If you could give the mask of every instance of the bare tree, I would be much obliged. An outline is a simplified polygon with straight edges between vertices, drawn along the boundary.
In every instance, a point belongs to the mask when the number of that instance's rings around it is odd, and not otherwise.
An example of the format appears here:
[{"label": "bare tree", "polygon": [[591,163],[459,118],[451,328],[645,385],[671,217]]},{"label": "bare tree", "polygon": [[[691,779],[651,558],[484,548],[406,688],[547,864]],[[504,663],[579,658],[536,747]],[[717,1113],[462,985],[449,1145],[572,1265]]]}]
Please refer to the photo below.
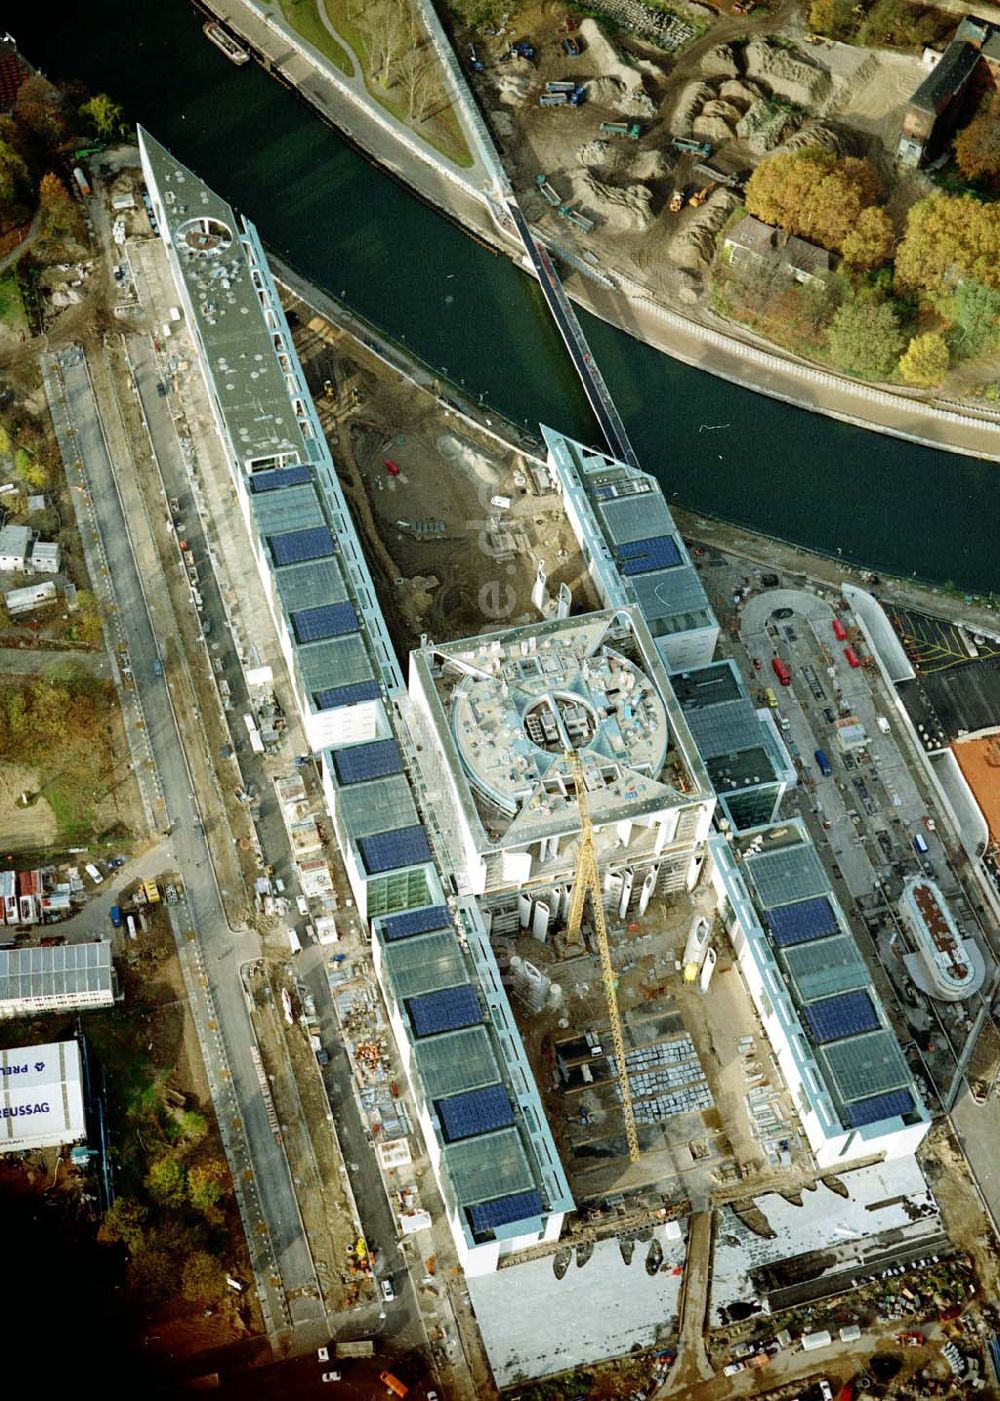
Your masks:
[{"label": "bare tree", "polygon": [[383,89],[391,87],[394,81],[394,69],[404,49],[406,34],[403,8],[407,0],[375,0],[365,10],[361,23],[368,41],[373,77],[377,77]]}]

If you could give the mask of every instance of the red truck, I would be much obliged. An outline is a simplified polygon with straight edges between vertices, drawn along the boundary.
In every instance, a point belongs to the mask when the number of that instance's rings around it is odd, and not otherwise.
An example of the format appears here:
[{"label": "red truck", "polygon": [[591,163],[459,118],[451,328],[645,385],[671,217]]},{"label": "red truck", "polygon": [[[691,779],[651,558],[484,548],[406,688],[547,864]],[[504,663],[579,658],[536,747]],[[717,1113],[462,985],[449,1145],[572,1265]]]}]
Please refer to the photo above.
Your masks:
[{"label": "red truck", "polygon": [[860,667],[861,663],[853,647],[847,646],[844,650],[844,655],[850,667],[855,669]]},{"label": "red truck", "polygon": [[774,672],[782,686],[789,686],[791,683],[791,674],[786,664],[777,656],[772,659],[771,665]]},{"label": "red truck", "polygon": [[835,636],[840,641],[846,641],[848,636],[847,631],[842,622],[839,618],[834,618],[832,625]]}]

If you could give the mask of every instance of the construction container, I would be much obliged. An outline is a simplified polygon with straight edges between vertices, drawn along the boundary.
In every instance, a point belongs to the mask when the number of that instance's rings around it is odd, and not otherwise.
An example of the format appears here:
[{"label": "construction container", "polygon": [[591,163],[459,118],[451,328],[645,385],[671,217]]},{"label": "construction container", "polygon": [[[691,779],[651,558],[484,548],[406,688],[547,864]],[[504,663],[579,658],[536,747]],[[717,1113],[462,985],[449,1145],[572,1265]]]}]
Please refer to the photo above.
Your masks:
[{"label": "construction container", "polygon": [[801,1342],[803,1350],[809,1351],[816,1350],[831,1345],[832,1341],[832,1336],[828,1330],[822,1330],[810,1333],[806,1333],[801,1336]]}]

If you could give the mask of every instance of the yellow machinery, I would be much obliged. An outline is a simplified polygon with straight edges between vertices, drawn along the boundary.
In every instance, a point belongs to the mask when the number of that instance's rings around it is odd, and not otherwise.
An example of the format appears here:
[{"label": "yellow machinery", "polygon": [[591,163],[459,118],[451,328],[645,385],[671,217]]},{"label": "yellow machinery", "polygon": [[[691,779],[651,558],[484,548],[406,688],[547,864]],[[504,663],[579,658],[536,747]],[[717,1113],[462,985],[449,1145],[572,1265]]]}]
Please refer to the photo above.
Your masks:
[{"label": "yellow machinery", "polygon": [[563,945],[566,952],[572,952],[583,945],[582,924],[586,895],[590,892],[594,926],[599,951],[623,1110],[630,1161],[638,1163],[640,1156],[636,1124],[626,1067],[626,1053],[616,993],[616,979],[611,960],[603,902],[601,884],[594,847],[593,829],[586,798],[583,765],[579,752],[571,751],[566,756],[573,769],[581,827],[581,843],[566,930],[563,935]]}]

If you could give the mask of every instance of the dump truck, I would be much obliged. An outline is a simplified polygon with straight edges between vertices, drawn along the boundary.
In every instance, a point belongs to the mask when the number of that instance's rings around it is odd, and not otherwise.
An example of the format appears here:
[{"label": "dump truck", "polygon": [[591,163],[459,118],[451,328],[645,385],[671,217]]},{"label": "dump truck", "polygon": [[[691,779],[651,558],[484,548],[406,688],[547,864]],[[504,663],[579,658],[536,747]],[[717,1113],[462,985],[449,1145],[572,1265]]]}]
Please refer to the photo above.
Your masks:
[{"label": "dump truck", "polygon": [[536,185],[539,191],[548,204],[554,208],[558,208],[562,201],[560,196],[548,182],[545,175],[538,175],[536,178]]},{"label": "dump truck", "polygon": [[671,143],[674,148],[680,152],[697,154],[707,158],[713,153],[711,143],[703,142],[688,138],[674,137]]},{"label": "dump truck", "polygon": [[147,880],[143,882],[143,887],[148,903],[153,904],[160,902],[160,893],[157,883],[153,880]]},{"label": "dump truck", "polygon": [[569,95],[564,92],[550,93],[552,92],[543,92],[539,98],[539,105],[546,107],[555,107],[569,104]]},{"label": "dump truck", "polygon": [[637,140],[641,137],[641,125],[637,122],[630,123],[602,122],[600,126],[600,132],[605,135]]}]

